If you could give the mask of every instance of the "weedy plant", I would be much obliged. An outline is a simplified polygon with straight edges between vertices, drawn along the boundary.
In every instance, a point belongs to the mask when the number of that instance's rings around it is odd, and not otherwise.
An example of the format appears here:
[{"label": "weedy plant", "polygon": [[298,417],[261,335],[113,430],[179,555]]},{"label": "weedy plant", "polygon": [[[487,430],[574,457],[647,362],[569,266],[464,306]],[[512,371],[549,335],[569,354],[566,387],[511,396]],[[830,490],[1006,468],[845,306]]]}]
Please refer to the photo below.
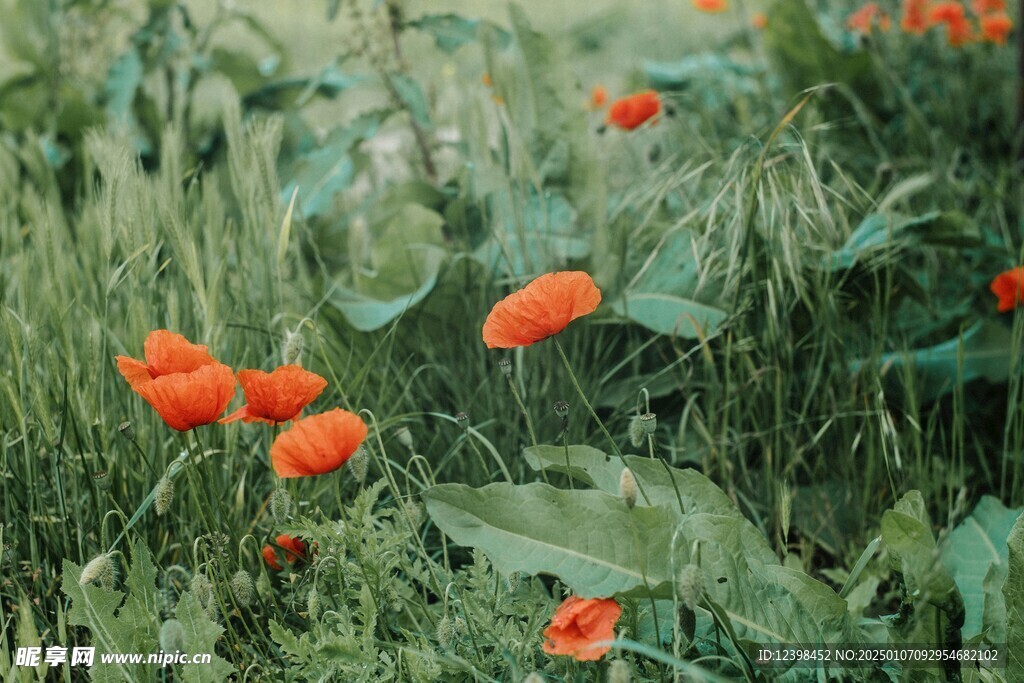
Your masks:
[{"label": "weedy plant", "polygon": [[[221,2],[206,16],[189,3],[5,2],[0,83],[0,371],[0,525],[4,680],[89,677],[94,680],[612,681],[699,680],[1015,680],[1024,677],[1024,409],[1022,405],[1021,185],[1007,32],[1019,18],[1001,3],[871,3],[861,6],[779,0],[753,18],[737,3],[695,2],[694,25],[725,37],[709,51],[593,75],[575,55],[601,52],[620,15],[551,38],[514,4],[503,21],[424,13],[401,1],[331,0],[323,25],[342,38],[324,63],[294,65],[273,21]],[[931,668],[764,665],[758,651],[781,644],[998,650],[1006,668],[947,660]],[[15,666],[15,648],[88,645],[101,653],[208,652],[210,663]]]}]

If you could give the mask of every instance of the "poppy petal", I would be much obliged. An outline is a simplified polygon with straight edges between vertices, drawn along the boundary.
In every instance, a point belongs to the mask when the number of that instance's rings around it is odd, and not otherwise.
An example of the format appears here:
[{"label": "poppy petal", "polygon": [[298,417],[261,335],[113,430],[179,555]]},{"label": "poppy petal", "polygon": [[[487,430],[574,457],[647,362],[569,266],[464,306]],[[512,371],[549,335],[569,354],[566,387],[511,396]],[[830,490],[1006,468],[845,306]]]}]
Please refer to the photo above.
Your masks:
[{"label": "poppy petal", "polygon": [[265,545],[262,550],[262,554],[265,561],[269,567],[275,570],[279,571],[283,568],[278,561],[278,556],[275,548],[269,545]]},{"label": "poppy petal", "polygon": [[116,356],[118,370],[129,384],[133,390],[138,391],[138,387],[146,383],[150,382],[153,378],[147,365],[141,361],[125,356]]},{"label": "poppy petal", "polygon": [[597,642],[614,640],[614,625],[621,614],[621,608],[614,599],[581,599],[576,596],[570,596],[558,608],[552,618],[550,626],[542,633],[546,639],[542,646],[543,651],[549,654],[571,656],[580,661],[591,661],[599,659],[611,649],[609,645],[597,646]]},{"label": "poppy petal", "polygon": [[226,409],[234,394],[235,380],[231,367],[218,363],[203,366],[193,372],[172,374],[160,376],[147,383],[140,385],[136,390],[158,413],[167,424],[178,431],[187,431],[196,427],[214,422]]},{"label": "poppy petal", "polygon": [[155,330],[150,333],[144,343],[144,354],[151,374],[154,378],[162,375],[191,372],[203,366],[217,363],[208,352],[207,346],[192,344],[182,335],[165,330]]},{"label": "poppy petal", "polygon": [[601,301],[601,293],[587,273],[579,271],[565,271],[542,275],[520,290],[509,295],[495,305],[484,323],[482,337],[488,348],[511,348],[530,345],[560,332],[574,319],[593,312]]},{"label": "poppy petal", "polygon": [[339,409],[297,420],[290,429],[280,434],[273,443],[270,451],[272,466],[279,477],[286,478],[316,475],[331,472],[341,467],[357,449],[368,433],[367,426],[358,415]]},{"label": "poppy petal", "polygon": [[242,417],[246,422],[263,421],[271,424],[280,423],[295,419],[302,409],[318,397],[327,385],[326,379],[297,365],[285,365],[277,368],[269,373],[258,370],[243,370],[238,373],[238,378],[246,398],[249,419]]}]

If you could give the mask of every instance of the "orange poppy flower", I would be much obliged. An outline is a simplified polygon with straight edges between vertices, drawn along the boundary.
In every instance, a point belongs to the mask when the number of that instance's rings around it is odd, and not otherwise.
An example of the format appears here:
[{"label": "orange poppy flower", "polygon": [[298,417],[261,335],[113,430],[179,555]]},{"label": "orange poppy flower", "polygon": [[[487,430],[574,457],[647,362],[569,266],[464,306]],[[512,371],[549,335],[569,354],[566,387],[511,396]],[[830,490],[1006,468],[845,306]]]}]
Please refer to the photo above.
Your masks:
[{"label": "orange poppy flower", "polygon": [[974,37],[972,26],[966,17],[964,7],[958,2],[943,2],[933,5],[929,13],[929,19],[932,24],[945,24],[948,44],[954,47],[960,47],[972,41]]},{"label": "orange poppy flower", "polygon": [[692,4],[697,10],[708,13],[718,13],[725,12],[728,8],[727,0],[692,0]]},{"label": "orange poppy flower", "polygon": [[991,13],[1006,12],[1006,4],[1005,0],[972,0],[971,5],[972,11],[979,16]]},{"label": "orange poppy flower", "polygon": [[596,85],[592,88],[591,95],[590,108],[596,110],[602,108],[607,103],[608,93],[604,85]]},{"label": "orange poppy flower", "polygon": [[990,285],[990,291],[998,297],[998,309],[1000,313],[1009,311],[1024,302],[1024,266],[1020,266],[999,274],[992,281]]},{"label": "orange poppy flower", "polygon": [[205,345],[192,344],[182,335],[163,330],[157,330],[150,333],[144,343],[145,362],[124,356],[116,356],[118,369],[134,391],[144,398],[170,427],[179,431],[187,431],[196,427],[214,422],[224,412],[234,393],[235,376],[229,367],[218,362],[210,356]]},{"label": "orange poppy flower", "polygon": [[610,107],[606,119],[606,124],[614,125],[625,130],[632,130],[657,116],[661,110],[661,101],[657,92],[649,90],[615,100]]},{"label": "orange poppy flower", "polygon": [[330,411],[305,418],[295,422],[291,428],[277,436],[270,450],[272,466],[279,477],[289,478],[329,473],[341,467],[355,452],[367,435],[369,429],[360,417],[350,412],[337,408]]},{"label": "orange poppy flower", "polygon": [[766,28],[768,21],[767,15],[763,12],[756,12],[751,17],[750,22],[753,28],[760,30]]},{"label": "orange poppy flower", "polygon": [[327,385],[327,380],[296,365],[284,365],[269,373],[258,370],[243,370],[238,373],[238,378],[243,390],[247,404],[219,421],[221,424],[242,420],[247,423],[260,422],[271,424],[279,424],[297,418],[303,408],[313,401]]},{"label": "orange poppy flower", "polygon": [[504,348],[525,347],[559,333],[574,319],[593,312],[601,301],[601,293],[587,273],[579,271],[561,271],[540,276],[521,289],[507,296],[493,307],[483,326],[482,337],[488,348]]},{"label": "orange poppy flower", "polygon": [[876,24],[881,31],[886,32],[890,30],[891,26],[891,21],[889,17],[876,2],[868,2],[859,9],[849,15],[846,20],[846,25],[849,30],[861,33],[867,35],[871,35]]},{"label": "orange poppy flower", "polygon": [[[283,534],[276,537],[275,541],[282,551],[284,559],[288,564],[292,564],[297,561],[306,559],[307,547],[303,540],[291,537],[286,534]],[[281,571],[282,567],[280,563],[281,555],[276,548],[268,544],[263,547],[262,554],[268,566],[275,570]]]},{"label": "orange poppy flower", "polygon": [[614,626],[620,615],[622,610],[614,599],[582,599],[576,596],[570,596],[557,608],[550,625],[543,633],[546,639],[542,648],[545,653],[555,655],[569,655],[580,661],[591,661],[598,660],[612,648],[608,645],[598,646],[594,644],[603,641],[610,641],[614,639]]},{"label": "orange poppy flower", "polygon": [[904,0],[902,6],[901,29],[905,32],[918,35],[924,34],[929,26],[928,17],[928,0]]},{"label": "orange poppy flower", "polygon": [[1013,27],[1013,22],[1007,14],[1003,13],[996,13],[982,16],[979,22],[982,39],[998,45],[1005,45],[1009,34]]}]

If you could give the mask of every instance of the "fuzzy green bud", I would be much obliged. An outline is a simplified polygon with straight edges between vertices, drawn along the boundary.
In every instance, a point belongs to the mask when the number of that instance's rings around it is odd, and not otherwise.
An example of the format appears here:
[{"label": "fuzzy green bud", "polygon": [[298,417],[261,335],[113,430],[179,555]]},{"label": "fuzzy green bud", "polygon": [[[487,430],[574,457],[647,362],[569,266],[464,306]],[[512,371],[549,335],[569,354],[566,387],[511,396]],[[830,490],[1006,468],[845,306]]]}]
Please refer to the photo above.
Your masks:
[{"label": "fuzzy green bud", "polygon": [[353,477],[359,484],[364,483],[368,474],[369,456],[364,446],[361,444],[347,462],[347,466]]},{"label": "fuzzy green bud", "polygon": [[408,428],[403,426],[396,430],[395,435],[400,444],[411,452],[414,450],[414,441],[411,432]]},{"label": "fuzzy green bud", "polygon": [[297,330],[293,332],[286,330],[285,333],[284,343],[282,349],[282,360],[284,365],[301,364],[301,355],[303,350],[304,342],[302,334]]},{"label": "fuzzy green bud", "polygon": [[628,508],[632,509],[636,504],[638,492],[638,487],[635,477],[629,468],[624,468],[621,472],[619,484],[619,491],[620,495],[626,504]]},{"label": "fuzzy green bud", "polygon": [[311,620],[317,620],[321,613],[321,598],[319,593],[314,587],[309,593],[307,600],[307,606],[308,618]]},{"label": "fuzzy green bud", "polygon": [[95,557],[84,566],[81,573],[79,581],[80,585],[86,585],[98,581],[105,590],[112,591],[116,580],[117,568],[111,554],[104,553]]},{"label": "fuzzy green bud", "polygon": [[527,677],[523,679],[523,683],[545,683],[545,680],[542,675],[536,672],[531,672]]},{"label": "fuzzy green bud", "polygon": [[205,605],[204,612],[209,620],[215,623],[219,623],[220,621],[221,613],[216,600],[212,599]]},{"label": "fuzzy green bud", "polygon": [[439,644],[446,650],[450,649],[455,639],[456,635],[455,627],[453,621],[446,615],[438,622],[436,636]]},{"label": "fuzzy green bud", "polygon": [[186,636],[184,628],[181,622],[175,618],[170,618],[162,623],[159,634],[159,644],[162,651],[169,653],[174,653],[184,649]]},{"label": "fuzzy green bud", "polygon": [[174,496],[174,486],[173,482],[169,477],[165,475],[158,482],[155,488],[154,501],[154,507],[157,515],[161,516],[168,512],[171,506]]},{"label": "fuzzy green bud", "polygon": [[656,432],[657,426],[657,418],[655,413],[649,412],[640,416],[639,421],[644,433],[648,435],[652,435]]},{"label": "fuzzy green bud", "polygon": [[213,587],[211,582],[205,573],[196,573],[192,578],[190,584],[190,591],[197,600],[204,606],[213,601]]},{"label": "fuzzy green bud", "polygon": [[628,662],[620,659],[612,661],[609,666],[607,678],[607,683],[630,683],[632,676],[632,671]]},{"label": "fuzzy green bud", "polygon": [[414,528],[418,528],[423,520],[423,511],[421,506],[415,501],[411,500],[404,501],[403,507],[404,513]]},{"label": "fuzzy green bud", "polygon": [[689,564],[680,571],[677,587],[680,600],[693,612],[699,604],[704,592],[704,579],[702,570],[695,564]]},{"label": "fuzzy green bud", "polygon": [[230,581],[230,588],[236,602],[239,606],[246,607],[250,606],[254,600],[256,592],[255,584],[251,575],[245,569],[239,569],[232,577]]},{"label": "fuzzy green bud", "polygon": [[276,523],[280,524],[286,521],[289,517],[292,506],[292,499],[289,493],[283,488],[277,488],[272,494],[269,503],[270,512],[272,517]]},{"label": "fuzzy green bud", "polygon": [[507,577],[507,584],[508,592],[515,593],[519,586],[521,581],[521,573],[517,571],[512,571]]},{"label": "fuzzy green bud", "polygon": [[634,415],[631,419],[629,424],[628,431],[630,442],[633,447],[638,447],[642,445],[645,439],[646,433],[641,423],[639,415]]}]

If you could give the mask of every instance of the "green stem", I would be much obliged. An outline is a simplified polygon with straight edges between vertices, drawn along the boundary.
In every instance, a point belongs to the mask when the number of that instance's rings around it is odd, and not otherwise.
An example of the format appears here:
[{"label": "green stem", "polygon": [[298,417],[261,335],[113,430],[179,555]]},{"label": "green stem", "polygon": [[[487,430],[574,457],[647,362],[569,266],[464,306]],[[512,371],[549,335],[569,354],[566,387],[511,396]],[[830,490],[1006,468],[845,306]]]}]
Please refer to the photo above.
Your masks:
[{"label": "green stem", "polygon": [[536,447],[538,443],[530,416],[519,394],[511,375],[506,378],[518,407],[525,419],[528,432],[531,440],[531,444]]}]

